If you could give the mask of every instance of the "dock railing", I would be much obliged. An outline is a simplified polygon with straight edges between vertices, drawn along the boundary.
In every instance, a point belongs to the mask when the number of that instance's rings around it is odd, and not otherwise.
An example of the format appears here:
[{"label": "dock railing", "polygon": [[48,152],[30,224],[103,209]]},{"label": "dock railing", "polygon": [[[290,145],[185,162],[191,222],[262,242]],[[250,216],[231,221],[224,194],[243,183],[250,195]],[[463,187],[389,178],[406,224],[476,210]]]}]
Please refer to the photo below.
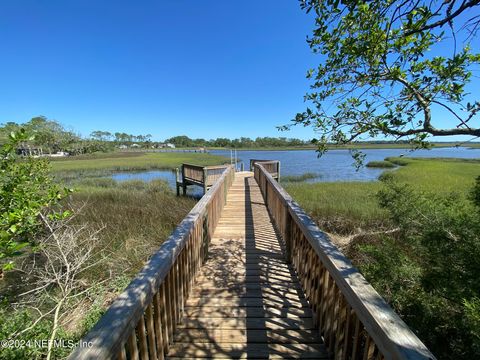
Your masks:
[{"label": "dock railing", "polygon": [[196,185],[202,187],[205,194],[209,188],[214,185],[216,181],[220,178],[225,170],[230,165],[206,166],[202,166],[190,164],[182,164],[181,170],[182,176],[180,180],[179,171],[177,168],[176,184],[177,194],[178,196],[180,192],[179,189],[183,187],[183,194],[186,195],[186,190],[188,185]]},{"label": "dock railing", "polygon": [[254,175],[263,195],[270,214],[285,244],[287,260],[293,265],[314,315],[314,322],[328,349],[335,359],[435,359],[435,357],[350,262],[331,241],[327,235],[318,228],[314,222],[271,175],[262,162],[254,164]]},{"label": "dock railing", "polygon": [[261,163],[265,170],[271,174],[273,178],[277,180],[278,181],[280,181],[280,161],[276,160],[265,160],[251,159],[250,162],[250,171],[254,171],[255,164],[260,163]]},{"label": "dock railing", "polygon": [[182,316],[185,302],[190,292],[196,275],[207,255],[209,241],[218,222],[226,200],[227,192],[233,182],[235,174],[233,167],[227,165],[227,168],[213,185],[151,258],[135,279],[131,282],[123,293],[119,295],[92,330],[81,340],[81,344],[89,344],[78,347],[68,359],[163,359],[171,343],[176,327]]}]

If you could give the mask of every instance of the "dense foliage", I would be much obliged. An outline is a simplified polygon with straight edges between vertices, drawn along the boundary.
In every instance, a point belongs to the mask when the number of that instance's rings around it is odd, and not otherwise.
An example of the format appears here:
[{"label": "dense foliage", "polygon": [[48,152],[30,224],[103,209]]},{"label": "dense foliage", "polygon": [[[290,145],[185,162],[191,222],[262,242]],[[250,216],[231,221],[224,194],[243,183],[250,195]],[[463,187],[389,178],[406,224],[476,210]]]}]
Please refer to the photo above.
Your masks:
[{"label": "dense foliage", "polygon": [[113,150],[113,146],[107,142],[96,139],[84,139],[70,130],[68,130],[58,122],[54,120],[50,120],[43,116],[38,116],[23,124],[19,124],[14,122],[8,122],[0,126],[0,145],[7,143],[12,132],[18,132],[21,130],[25,132],[26,138],[16,144],[16,152],[28,155],[37,155],[60,152],[65,152],[71,155],[84,154],[88,154],[96,152],[104,152]]},{"label": "dense foliage", "polygon": [[384,237],[380,243],[371,243],[360,246],[362,252],[368,256],[363,259],[361,267],[367,278],[389,301],[434,353],[440,358],[471,359],[480,355],[480,199],[480,176],[470,197],[466,198],[460,194],[453,193],[448,196],[439,196],[429,192],[422,192],[409,185],[401,184],[390,179],[386,181],[387,186],[379,194],[380,203],[388,212],[393,223],[399,227],[400,231],[396,236]]},{"label": "dense foliage", "polygon": [[171,143],[179,147],[222,147],[245,148],[279,147],[287,147],[304,146],[310,144],[310,141],[306,141],[294,138],[277,137],[257,137],[255,140],[247,137],[243,137],[235,139],[221,138],[208,140],[200,138],[198,139],[192,139],[184,135],[170,138],[164,141]]},{"label": "dense foliage", "polygon": [[35,242],[35,235],[41,225],[40,216],[43,210],[45,215],[50,217],[67,216],[69,213],[57,213],[50,208],[57,203],[64,193],[53,181],[49,174],[49,167],[47,161],[30,158],[21,158],[16,155],[16,148],[18,144],[29,139],[24,129],[10,134],[8,143],[3,146],[0,151],[0,265],[7,269],[12,267],[11,257],[18,254],[24,247]]},{"label": "dense foliage", "polygon": [[[297,114],[292,123],[314,127],[320,134],[320,150],[325,151],[327,142],[344,143],[363,138],[407,138],[419,146],[426,146],[425,140],[430,136],[469,135],[480,136],[480,128],[475,123],[476,116],[480,109],[480,102],[470,93],[467,86],[472,77],[472,72],[480,62],[480,56],[473,47],[480,21],[479,0],[451,1],[436,0],[432,1],[376,0],[370,1],[300,0],[302,9],[315,15],[315,29],[308,43],[313,52],[321,57],[320,65],[308,71],[307,78],[312,80],[311,90],[304,98],[311,105],[305,112]],[[446,125],[434,121],[443,117],[450,120]]]}]

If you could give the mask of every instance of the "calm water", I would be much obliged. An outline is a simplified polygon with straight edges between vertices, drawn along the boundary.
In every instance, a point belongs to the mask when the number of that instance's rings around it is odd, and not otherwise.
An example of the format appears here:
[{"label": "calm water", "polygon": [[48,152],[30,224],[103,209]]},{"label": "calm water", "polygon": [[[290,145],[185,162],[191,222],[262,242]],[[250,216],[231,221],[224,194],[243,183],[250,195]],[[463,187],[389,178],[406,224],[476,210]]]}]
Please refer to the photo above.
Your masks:
[{"label": "calm water", "polygon": [[[240,161],[244,163],[245,170],[249,169],[249,159],[281,160],[281,175],[300,175],[309,172],[317,174],[317,178],[309,180],[314,182],[353,181],[372,181],[377,179],[384,169],[379,169],[363,167],[357,171],[353,165],[353,160],[348,150],[330,150],[320,158],[317,157],[317,153],[313,150],[296,150],[294,151],[237,151],[237,156]],[[390,156],[397,156],[404,155],[410,157],[431,157],[480,158],[480,149],[456,148],[436,148],[429,150],[423,150],[411,151],[403,149],[376,149],[362,150],[366,155],[365,164],[371,161],[380,161]],[[212,151],[212,154],[222,155],[229,158],[230,154],[230,150]]]},{"label": "calm water", "polygon": [[[152,171],[132,172],[121,172],[113,174],[112,178],[117,181],[139,180],[148,181],[146,182],[156,179],[162,179],[167,181],[172,189],[176,191],[176,176],[174,171],[166,170],[150,170]],[[187,189],[187,195],[198,197],[203,195],[203,188],[196,186],[189,186]]]},{"label": "calm water", "polygon": [[[317,177],[308,181],[315,182],[352,181],[375,181],[384,170],[364,167],[357,171],[353,165],[353,161],[348,150],[331,150],[319,159],[315,150],[297,150],[293,151],[237,151],[238,161],[243,162],[246,171],[249,167],[249,159],[281,160],[281,175],[301,175],[307,172],[315,173]],[[418,150],[413,152],[403,149],[375,149],[363,150],[366,155],[365,164],[370,161],[380,161],[387,157],[404,155],[410,157],[434,157],[467,158],[480,158],[480,149],[454,148],[436,148],[429,150]],[[111,177],[118,181],[134,180],[138,179],[148,181],[155,179],[165,179],[175,190],[175,173],[171,171],[155,170],[151,171],[116,173]],[[202,194],[202,188],[192,186],[188,188],[190,195],[197,196]],[[230,158],[230,150],[215,150],[210,153]]]}]

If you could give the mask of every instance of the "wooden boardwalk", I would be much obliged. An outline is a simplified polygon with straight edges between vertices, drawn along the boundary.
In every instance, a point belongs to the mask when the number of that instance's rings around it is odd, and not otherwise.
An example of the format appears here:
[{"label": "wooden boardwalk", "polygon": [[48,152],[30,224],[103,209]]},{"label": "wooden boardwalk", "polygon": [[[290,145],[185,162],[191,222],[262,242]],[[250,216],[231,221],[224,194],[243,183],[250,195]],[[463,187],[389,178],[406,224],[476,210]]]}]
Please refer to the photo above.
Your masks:
[{"label": "wooden boardwalk", "polygon": [[312,320],[312,314],[295,273],[285,261],[281,241],[274,228],[259,188],[251,172],[236,173],[235,180],[228,193],[227,201],[211,241],[208,259],[199,272],[194,286],[184,309],[183,320],[178,327],[168,354],[169,359],[204,358],[309,358],[324,359],[328,356]]},{"label": "wooden boardwalk", "polygon": [[[236,172],[233,166],[227,166],[212,186],[181,222],[122,293],[116,298],[102,317],[81,341],[81,345],[69,356],[70,360],[118,359],[123,360],[204,359],[211,358],[233,359],[238,358],[258,359],[277,358],[396,360],[435,360],[434,356],[307,214],[291,197],[274,177],[279,174],[279,161],[254,162],[254,172]],[[199,179],[197,166],[187,166],[186,178]],[[201,168],[203,179],[208,179],[208,172]]]}]

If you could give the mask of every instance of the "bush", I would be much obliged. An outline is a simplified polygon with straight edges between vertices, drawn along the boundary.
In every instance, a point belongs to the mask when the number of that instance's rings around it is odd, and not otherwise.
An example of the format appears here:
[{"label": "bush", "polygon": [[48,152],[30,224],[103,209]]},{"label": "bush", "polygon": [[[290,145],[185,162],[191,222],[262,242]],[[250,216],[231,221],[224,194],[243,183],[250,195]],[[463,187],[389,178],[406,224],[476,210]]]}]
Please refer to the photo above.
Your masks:
[{"label": "bush", "polygon": [[379,244],[359,246],[359,250],[365,254],[360,267],[369,281],[381,292],[432,351],[440,358],[471,359],[477,357],[480,346],[479,312],[480,306],[478,298],[480,291],[480,218],[479,209],[472,200],[453,194],[442,196],[420,191],[410,186],[397,183],[393,181],[386,181],[386,186],[379,194],[380,205],[388,211],[391,221],[399,227],[400,231],[396,237],[385,237]]},{"label": "bush", "polygon": [[[26,310],[13,310],[10,308],[1,307],[0,310],[0,339],[5,340],[17,340],[28,344],[27,341],[34,342],[35,340],[40,341],[49,339],[51,333],[52,325],[51,321],[47,320],[41,320],[32,328],[17,336],[13,335],[19,332],[30,327],[36,318]],[[27,359],[44,359],[47,353],[47,347],[36,346],[15,347],[2,347],[0,353],[0,360]],[[53,359],[65,358],[70,353],[71,349],[59,347],[55,347],[52,354]],[[57,334],[56,340],[72,341],[74,342],[79,341],[77,337],[60,329]]]},{"label": "bush", "polygon": [[[44,160],[29,158],[18,158],[16,151],[17,146],[23,141],[28,139],[23,129],[17,133],[10,134],[9,142],[3,146],[0,153],[0,266],[3,261],[3,269],[11,269],[14,265],[9,259],[18,254],[28,245],[34,243],[35,235],[39,230],[42,224],[40,214],[47,209],[52,208],[62,197],[65,192],[55,184],[49,174],[49,164]],[[69,213],[56,213],[50,210],[48,216],[53,217],[67,216]]]}]

